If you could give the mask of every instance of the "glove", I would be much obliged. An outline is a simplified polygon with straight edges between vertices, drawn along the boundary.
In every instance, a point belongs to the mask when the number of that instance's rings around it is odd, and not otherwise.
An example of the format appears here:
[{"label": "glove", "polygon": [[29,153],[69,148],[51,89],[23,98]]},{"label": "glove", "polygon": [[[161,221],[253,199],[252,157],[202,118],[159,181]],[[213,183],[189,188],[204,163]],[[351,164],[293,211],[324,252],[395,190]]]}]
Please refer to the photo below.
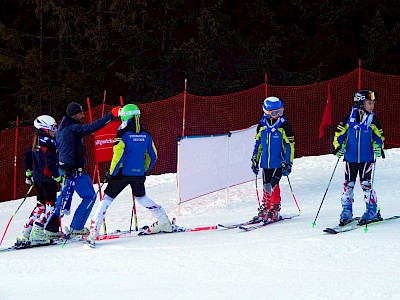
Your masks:
[{"label": "glove", "polygon": [[334,155],[335,155],[339,158],[343,156],[345,152],[345,149],[342,147],[337,147],[334,151]]},{"label": "glove", "polygon": [[251,158],[252,163],[252,167],[251,167],[254,174],[257,176],[259,172],[259,168],[258,163],[256,156],[257,155],[253,155],[252,160]]},{"label": "glove", "polygon": [[111,111],[114,117],[118,117],[120,114],[121,106],[116,106],[118,107],[114,107]]},{"label": "glove", "polygon": [[375,157],[378,158],[376,157],[381,157],[382,155],[382,151],[380,147],[375,147],[374,150]]},{"label": "glove", "polygon": [[62,176],[54,177],[53,175],[53,179],[58,183],[60,183],[62,179]]},{"label": "glove", "polygon": [[284,176],[288,176],[291,172],[292,167],[292,163],[287,163],[289,164],[284,164],[284,166],[282,168],[282,175]]},{"label": "glove", "polygon": [[33,183],[33,177],[32,179],[33,172],[30,170],[26,170],[25,177],[26,175],[25,183],[28,185],[32,185]]},{"label": "glove", "polygon": [[259,167],[254,165],[254,163],[251,168],[252,168],[253,173],[257,176],[259,172]]},{"label": "glove", "polygon": [[111,179],[112,176],[111,175],[109,170],[108,169],[105,175],[104,183],[108,183]]}]

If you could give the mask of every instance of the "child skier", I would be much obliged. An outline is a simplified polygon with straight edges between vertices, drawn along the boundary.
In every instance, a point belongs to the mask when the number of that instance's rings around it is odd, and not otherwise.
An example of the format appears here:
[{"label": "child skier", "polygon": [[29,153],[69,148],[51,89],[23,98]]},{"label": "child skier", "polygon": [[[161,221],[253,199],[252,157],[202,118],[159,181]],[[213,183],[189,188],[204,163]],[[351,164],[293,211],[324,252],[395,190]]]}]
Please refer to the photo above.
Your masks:
[{"label": "child skier", "polygon": [[113,157],[111,162],[109,171],[106,176],[108,177],[109,183],[99,204],[96,212],[91,222],[90,233],[86,243],[94,247],[99,230],[108,208],[116,198],[127,185],[131,186],[132,192],[138,202],[149,210],[158,221],[152,224],[148,229],[148,233],[172,232],[172,225],[163,208],[148,197],[145,191],[145,184],[146,176],[156,162],[157,156],[157,152],[151,136],[144,129],[140,119],[140,110],[135,104],[127,104],[121,109],[120,114],[122,123],[118,130],[113,149]]},{"label": "child skier", "polygon": [[256,220],[271,221],[275,221],[279,220],[279,212],[281,208],[281,202],[279,182],[282,176],[287,176],[290,174],[294,157],[294,136],[291,126],[283,115],[284,109],[282,101],[276,97],[269,97],[264,100],[263,107],[264,114],[257,129],[257,133],[255,139],[255,144],[252,159],[252,170],[257,177],[259,170],[259,162],[261,157],[260,167],[263,168],[263,194],[262,203],[259,209],[258,215],[253,218]]},{"label": "child skier", "polygon": [[24,166],[26,174],[26,183],[30,185],[34,184],[37,194],[37,203],[24,227],[21,237],[17,238],[16,245],[29,242],[34,245],[39,244],[44,244],[49,243],[49,238],[44,232],[44,228],[47,224],[50,216],[55,208],[57,189],[57,183],[61,181],[61,177],[58,170],[57,145],[55,139],[55,133],[57,129],[57,124],[53,117],[46,115],[41,115],[35,119],[34,124],[35,131],[33,139],[33,143],[26,153],[24,159]]},{"label": "child skier", "polygon": [[355,93],[354,100],[354,105],[350,113],[341,121],[337,127],[333,141],[334,149],[334,154],[339,158],[344,155],[345,167],[345,172],[344,191],[341,198],[342,208],[339,225],[344,226],[352,220],[353,216],[352,204],[354,201],[354,196],[353,191],[356,179],[358,174],[366,205],[366,210],[359,221],[360,226],[368,223],[377,217],[377,197],[375,192],[372,188],[371,175],[376,158],[381,156],[383,152],[384,142],[384,137],[380,122],[373,112],[376,99],[375,92],[368,90],[361,90]]}]

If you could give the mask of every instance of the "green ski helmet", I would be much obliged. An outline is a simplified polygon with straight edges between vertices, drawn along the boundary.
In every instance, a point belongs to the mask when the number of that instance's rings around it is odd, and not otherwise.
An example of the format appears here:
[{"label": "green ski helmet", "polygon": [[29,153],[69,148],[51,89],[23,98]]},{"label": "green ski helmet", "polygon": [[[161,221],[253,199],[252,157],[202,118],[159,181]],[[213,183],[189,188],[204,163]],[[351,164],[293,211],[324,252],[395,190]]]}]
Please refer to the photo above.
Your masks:
[{"label": "green ski helmet", "polygon": [[127,121],[135,116],[140,116],[140,109],[134,104],[128,104],[124,106],[123,107],[120,112],[120,117],[123,122]]}]

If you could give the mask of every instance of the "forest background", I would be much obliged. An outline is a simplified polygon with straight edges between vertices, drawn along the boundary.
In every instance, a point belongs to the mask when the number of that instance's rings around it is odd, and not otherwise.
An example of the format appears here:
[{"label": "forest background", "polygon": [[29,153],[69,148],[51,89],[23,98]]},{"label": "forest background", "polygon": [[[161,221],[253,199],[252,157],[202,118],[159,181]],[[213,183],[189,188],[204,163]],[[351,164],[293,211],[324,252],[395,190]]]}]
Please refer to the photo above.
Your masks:
[{"label": "forest background", "polygon": [[385,74],[400,75],[400,22],[400,0],[327,0],[311,1],[305,0],[253,1],[233,0],[229,1],[137,0],[97,0],[93,1],[63,0],[4,0],[1,5],[0,20],[0,108],[0,130],[13,126],[18,115],[21,124],[29,124],[38,114],[49,114],[60,120],[69,101],[85,104],[88,95],[94,107],[103,102],[104,90],[107,90],[107,103],[119,105],[119,95],[127,102],[143,103],[165,99],[183,92],[185,77],[188,81],[187,92],[201,96],[229,94],[254,87],[264,82],[264,75],[268,75],[268,83],[276,85],[303,85],[331,79],[347,73],[358,67],[358,59],[362,59],[364,69]]}]

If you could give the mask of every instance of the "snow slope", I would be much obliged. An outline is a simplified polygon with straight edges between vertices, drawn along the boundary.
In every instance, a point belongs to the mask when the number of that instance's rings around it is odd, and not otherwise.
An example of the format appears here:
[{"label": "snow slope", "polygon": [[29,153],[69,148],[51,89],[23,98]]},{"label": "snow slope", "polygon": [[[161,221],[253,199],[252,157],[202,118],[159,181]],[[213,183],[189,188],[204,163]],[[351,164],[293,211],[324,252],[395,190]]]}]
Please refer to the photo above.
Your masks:
[{"label": "snow slope", "polygon": [[[400,220],[371,226],[366,234],[362,229],[337,235],[328,235],[321,232],[325,227],[337,224],[341,208],[340,199],[342,189],[344,162],[339,163],[314,229],[312,225],[337,160],[333,155],[296,158],[290,180],[302,213],[299,217],[250,232],[242,232],[237,229],[156,235],[98,242],[98,248],[89,250],[83,248],[81,243],[67,243],[65,247],[53,246],[10,252],[0,253],[0,300],[55,297],[61,299],[250,299],[332,299],[347,298],[370,299],[400,299],[400,237],[399,232]],[[181,205],[180,214],[177,208],[176,174],[166,174],[161,176],[150,176],[147,180],[147,195],[166,208],[169,217],[177,216],[179,226],[196,227],[245,221],[255,215],[257,207],[257,199],[254,182],[230,188],[228,200],[224,190]],[[400,214],[400,204],[398,200],[400,171],[400,149],[387,150],[386,159],[377,162],[374,186],[377,192],[379,204],[384,217]],[[118,229],[129,229],[132,205],[130,190],[126,190],[116,199],[106,215],[108,232]],[[30,196],[15,216],[1,247],[12,245],[34,205],[35,198]],[[6,224],[23,199],[0,203],[0,235],[4,232]],[[297,214],[297,209],[287,182],[284,177],[281,182],[283,201],[282,214]],[[355,190],[356,200],[354,206],[356,215],[361,215],[364,209],[361,189],[358,185]],[[146,210],[138,206],[139,227],[150,223],[154,220]],[[72,215],[63,219],[64,225],[69,225]],[[79,204],[79,199],[74,195],[73,209]],[[258,187],[263,186],[259,178]]]}]

